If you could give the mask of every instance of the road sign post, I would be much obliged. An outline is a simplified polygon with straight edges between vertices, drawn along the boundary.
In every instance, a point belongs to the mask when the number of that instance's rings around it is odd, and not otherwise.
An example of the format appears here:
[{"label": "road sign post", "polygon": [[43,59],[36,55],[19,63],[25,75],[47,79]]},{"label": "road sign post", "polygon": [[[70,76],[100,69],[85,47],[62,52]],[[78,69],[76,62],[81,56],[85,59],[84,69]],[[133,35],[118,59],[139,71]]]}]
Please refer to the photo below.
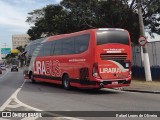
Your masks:
[{"label": "road sign post", "polygon": [[[145,44],[147,44],[144,42],[146,41],[142,39],[141,41],[140,39],[140,44],[144,45],[142,46],[143,50],[143,58],[144,58],[143,62],[145,73],[145,77],[146,81],[152,81],[152,79],[150,67],[149,54],[148,56],[147,48]],[[144,26],[142,14],[141,4],[141,0],[136,0],[137,4],[138,12],[139,20],[140,30],[140,34],[143,36],[145,36]]]},{"label": "road sign post", "polygon": [[142,36],[141,36],[138,41],[141,46],[145,46],[147,42],[147,41],[146,37]]},{"label": "road sign post", "polygon": [[142,48],[143,53],[142,56],[143,54],[143,59],[142,59],[145,71],[146,82],[147,81],[152,81],[150,67],[149,56],[147,52],[146,51],[146,46],[145,46],[147,42],[147,38],[143,36],[141,36],[138,41],[138,43],[142,46],[143,50]]}]

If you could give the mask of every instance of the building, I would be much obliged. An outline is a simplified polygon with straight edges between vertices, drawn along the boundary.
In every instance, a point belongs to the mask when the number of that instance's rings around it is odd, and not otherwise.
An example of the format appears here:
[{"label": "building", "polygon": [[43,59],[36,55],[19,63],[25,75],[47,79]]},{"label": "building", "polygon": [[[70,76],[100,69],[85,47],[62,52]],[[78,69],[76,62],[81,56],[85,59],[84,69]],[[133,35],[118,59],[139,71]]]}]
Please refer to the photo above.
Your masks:
[{"label": "building", "polygon": [[23,46],[23,47],[30,42],[29,41],[30,36],[27,34],[18,34],[16,35],[12,35],[12,49],[15,49],[16,47]]}]

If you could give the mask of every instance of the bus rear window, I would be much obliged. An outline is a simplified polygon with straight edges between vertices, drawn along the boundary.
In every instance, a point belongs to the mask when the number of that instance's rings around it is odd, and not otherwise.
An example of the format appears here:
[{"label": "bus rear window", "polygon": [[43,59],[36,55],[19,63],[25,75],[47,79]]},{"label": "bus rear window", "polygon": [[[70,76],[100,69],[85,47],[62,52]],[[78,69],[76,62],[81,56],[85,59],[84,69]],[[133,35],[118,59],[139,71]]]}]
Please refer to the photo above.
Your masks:
[{"label": "bus rear window", "polygon": [[96,34],[97,36],[97,45],[100,45],[110,43],[117,43],[129,45],[129,37],[127,32],[123,31],[114,30],[113,32],[113,30],[109,31],[103,30],[98,30]]}]

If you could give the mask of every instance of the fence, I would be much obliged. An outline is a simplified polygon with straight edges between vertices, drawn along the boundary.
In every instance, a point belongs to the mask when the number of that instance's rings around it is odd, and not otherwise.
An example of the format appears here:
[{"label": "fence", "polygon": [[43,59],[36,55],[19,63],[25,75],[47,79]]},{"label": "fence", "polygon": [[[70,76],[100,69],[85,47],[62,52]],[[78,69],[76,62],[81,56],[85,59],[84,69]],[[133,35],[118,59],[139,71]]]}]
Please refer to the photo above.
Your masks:
[{"label": "fence", "polygon": [[[147,48],[149,56],[150,63],[151,69],[152,78],[158,80],[160,80],[160,41],[155,41],[157,42],[151,42],[147,43]],[[133,60],[132,65],[132,76],[135,78],[140,78],[144,79],[145,78],[145,74],[143,64],[143,59],[141,46],[135,45],[137,46],[132,46],[132,62]]]}]

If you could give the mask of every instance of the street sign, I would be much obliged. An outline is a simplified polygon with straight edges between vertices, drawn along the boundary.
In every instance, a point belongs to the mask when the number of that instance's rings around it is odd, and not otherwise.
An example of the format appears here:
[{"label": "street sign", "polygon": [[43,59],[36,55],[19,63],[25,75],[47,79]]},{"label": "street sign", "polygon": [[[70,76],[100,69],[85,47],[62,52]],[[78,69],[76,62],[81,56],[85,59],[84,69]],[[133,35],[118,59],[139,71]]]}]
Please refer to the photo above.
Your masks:
[{"label": "street sign", "polygon": [[1,54],[10,54],[11,52],[11,48],[1,48]]},{"label": "street sign", "polygon": [[142,36],[141,36],[138,41],[141,46],[144,46],[147,42],[147,41],[146,37]]}]

